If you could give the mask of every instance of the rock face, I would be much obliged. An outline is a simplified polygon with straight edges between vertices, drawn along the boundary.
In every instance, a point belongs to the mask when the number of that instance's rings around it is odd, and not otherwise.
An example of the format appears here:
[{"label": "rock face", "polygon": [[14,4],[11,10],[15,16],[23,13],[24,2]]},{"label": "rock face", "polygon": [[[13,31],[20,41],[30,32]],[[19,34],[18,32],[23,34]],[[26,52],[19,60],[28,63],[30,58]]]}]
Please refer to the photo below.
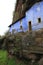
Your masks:
[{"label": "rock face", "polygon": [[14,13],[13,14],[13,22],[11,23],[15,23],[15,22],[23,17],[24,17],[25,14],[24,13],[22,7],[22,5],[24,1],[22,0],[17,0],[17,1]]}]

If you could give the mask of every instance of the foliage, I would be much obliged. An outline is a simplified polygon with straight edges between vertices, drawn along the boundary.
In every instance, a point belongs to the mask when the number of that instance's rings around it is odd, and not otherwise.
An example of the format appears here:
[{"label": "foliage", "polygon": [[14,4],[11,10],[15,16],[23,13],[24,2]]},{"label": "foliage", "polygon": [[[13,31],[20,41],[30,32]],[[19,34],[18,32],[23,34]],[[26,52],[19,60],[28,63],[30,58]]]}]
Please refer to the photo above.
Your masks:
[{"label": "foliage", "polygon": [[0,50],[0,65],[6,65],[7,57],[7,52],[3,50]]}]

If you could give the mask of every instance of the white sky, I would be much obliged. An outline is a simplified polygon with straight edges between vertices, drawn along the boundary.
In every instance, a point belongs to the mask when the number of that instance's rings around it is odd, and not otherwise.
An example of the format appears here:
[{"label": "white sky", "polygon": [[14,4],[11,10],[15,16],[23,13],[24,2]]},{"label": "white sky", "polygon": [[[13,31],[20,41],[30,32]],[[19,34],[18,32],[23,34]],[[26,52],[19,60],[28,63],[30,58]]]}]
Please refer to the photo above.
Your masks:
[{"label": "white sky", "polygon": [[0,0],[0,35],[3,35],[9,28],[8,27],[12,22],[13,12],[16,1],[17,0]]}]

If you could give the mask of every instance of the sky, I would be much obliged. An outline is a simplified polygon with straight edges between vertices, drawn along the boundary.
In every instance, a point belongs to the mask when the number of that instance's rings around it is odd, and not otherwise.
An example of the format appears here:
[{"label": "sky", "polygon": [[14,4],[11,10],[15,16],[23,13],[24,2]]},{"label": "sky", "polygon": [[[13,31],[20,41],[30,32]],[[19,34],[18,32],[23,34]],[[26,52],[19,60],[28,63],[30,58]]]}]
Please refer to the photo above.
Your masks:
[{"label": "sky", "polygon": [[8,26],[12,23],[13,13],[13,12],[15,8],[16,0],[0,0],[0,35],[4,35],[4,33],[10,28]]}]

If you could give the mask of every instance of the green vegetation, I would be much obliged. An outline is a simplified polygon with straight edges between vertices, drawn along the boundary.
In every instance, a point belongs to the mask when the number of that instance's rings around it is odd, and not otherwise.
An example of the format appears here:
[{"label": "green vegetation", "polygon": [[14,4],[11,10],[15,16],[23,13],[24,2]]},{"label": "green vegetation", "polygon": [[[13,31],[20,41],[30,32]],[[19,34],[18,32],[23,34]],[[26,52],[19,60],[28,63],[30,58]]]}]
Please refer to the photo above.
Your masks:
[{"label": "green vegetation", "polygon": [[6,65],[7,57],[7,52],[3,50],[0,50],[0,65]]}]

